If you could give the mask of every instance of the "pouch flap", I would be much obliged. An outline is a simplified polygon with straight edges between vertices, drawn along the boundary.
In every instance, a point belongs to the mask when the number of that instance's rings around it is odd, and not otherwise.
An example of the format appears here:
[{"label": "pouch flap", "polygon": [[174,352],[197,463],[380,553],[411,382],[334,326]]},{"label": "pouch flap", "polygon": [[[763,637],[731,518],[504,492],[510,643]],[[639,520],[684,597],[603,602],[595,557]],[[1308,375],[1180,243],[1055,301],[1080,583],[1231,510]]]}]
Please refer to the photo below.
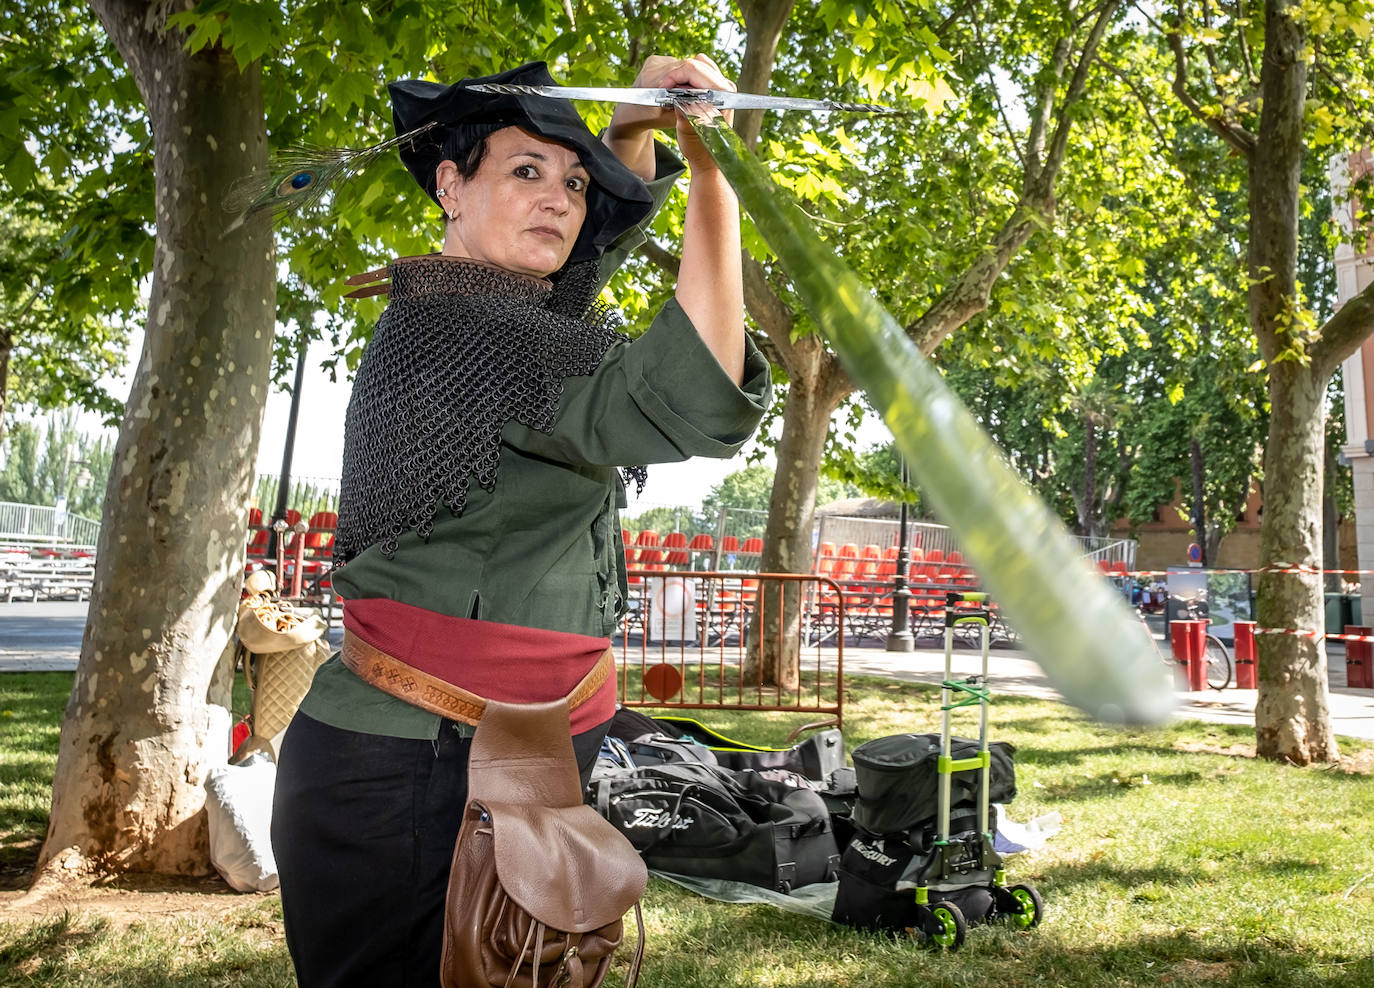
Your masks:
[{"label": "pouch flap", "polygon": [[622,918],[642,896],[647,884],[647,867],[629,841],[588,805],[556,808],[484,801],[481,805],[491,817],[495,870],[508,896],[534,917],[554,929],[585,934]]}]

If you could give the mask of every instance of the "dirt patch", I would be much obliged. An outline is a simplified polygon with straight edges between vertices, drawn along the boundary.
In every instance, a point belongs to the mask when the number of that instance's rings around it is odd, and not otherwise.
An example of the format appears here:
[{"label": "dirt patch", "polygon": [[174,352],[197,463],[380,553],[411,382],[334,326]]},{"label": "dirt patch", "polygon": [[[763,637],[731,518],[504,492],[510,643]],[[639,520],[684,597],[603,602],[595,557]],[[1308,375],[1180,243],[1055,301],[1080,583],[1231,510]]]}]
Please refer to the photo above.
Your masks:
[{"label": "dirt patch", "polygon": [[[25,889],[0,891],[0,921],[27,924],[61,917],[64,913],[74,917],[85,915],[96,917],[115,929],[124,929],[139,923],[211,918],[224,920],[242,909],[269,901],[276,893],[237,893],[218,877],[184,878],[174,876],[130,875],[113,881],[92,883],[76,881],[49,888],[39,897],[30,896]],[[261,928],[269,936],[280,936],[280,923],[269,921],[248,923]]]},{"label": "dirt patch", "polygon": [[[1177,741],[1172,746],[1175,750],[1193,753],[1215,754],[1228,757],[1252,759],[1256,757],[1256,746],[1252,743],[1217,744],[1205,742]],[[1374,747],[1365,747],[1351,755],[1343,755],[1336,764],[1324,767],[1330,770],[1360,775],[1374,775]],[[1324,766],[1315,766],[1320,769]]]},{"label": "dirt patch", "polygon": [[1351,756],[1342,756],[1339,762],[1340,769],[1353,774],[1367,775],[1374,774],[1374,748],[1367,748]]},{"label": "dirt patch", "polygon": [[1171,746],[1176,750],[1191,753],[1202,753],[1241,758],[1254,758],[1256,754],[1256,749],[1253,743],[1218,744],[1206,742],[1182,741],[1177,741]]}]

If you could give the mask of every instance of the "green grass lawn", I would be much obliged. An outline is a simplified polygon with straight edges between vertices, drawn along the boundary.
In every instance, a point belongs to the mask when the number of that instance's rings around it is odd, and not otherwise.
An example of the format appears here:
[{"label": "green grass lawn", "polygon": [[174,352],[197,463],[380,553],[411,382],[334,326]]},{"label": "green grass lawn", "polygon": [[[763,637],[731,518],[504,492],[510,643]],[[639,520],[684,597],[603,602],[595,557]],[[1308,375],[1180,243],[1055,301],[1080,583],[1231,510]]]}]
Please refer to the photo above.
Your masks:
[{"label": "green grass lawn", "polygon": [[[1044,850],[1008,859],[1009,879],[1034,881],[1047,902],[1045,923],[1026,933],[993,926],[975,928],[957,954],[933,954],[908,941],[863,934],[762,906],[717,904],[655,879],[645,900],[648,944],[641,984],[649,988],[744,986],[1014,986],[1091,985],[1374,986],[1374,829],[1374,746],[1346,739],[1342,767],[1300,769],[1254,761],[1251,731],[1193,721],[1154,731],[1126,731],[1095,725],[1059,703],[999,697],[991,715],[993,737],[1016,743],[1018,793],[1007,814],[1020,821],[1057,809],[1064,826]],[[0,910],[0,986],[292,985],[276,896],[212,896],[197,917],[116,925],[86,911],[24,924],[8,923]],[[60,718],[70,674],[0,676],[0,864],[11,879],[34,857],[42,835]],[[849,746],[886,733],[938,730],[938,693],[926,686],[851,678],[845,732]],[[763,744],[781,744],[797,716],[705,713],[701,718],[728,735]],[[971,713],[960,733],[977,730]]]}]

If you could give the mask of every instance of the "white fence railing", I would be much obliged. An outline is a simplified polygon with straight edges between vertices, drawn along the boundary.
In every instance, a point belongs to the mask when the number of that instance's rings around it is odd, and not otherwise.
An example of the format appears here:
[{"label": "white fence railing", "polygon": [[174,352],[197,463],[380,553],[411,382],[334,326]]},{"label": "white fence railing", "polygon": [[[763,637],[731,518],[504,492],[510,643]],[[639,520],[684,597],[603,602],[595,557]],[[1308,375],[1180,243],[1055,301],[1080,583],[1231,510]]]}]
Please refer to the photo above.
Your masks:
[{"label": "white fence railing", "polygon": [[101,522],[48,506],[4,502],[0,502],[0,539],[10,542],[30,541],[48,544],[55,543],[94,548],[98,540]]},{"label": "white fence railing", "polygon": [[1127,570],[1134,569],[1136,552],[1138,545],[1137,540],[1103,537],[1075,536],[1083,551],[1085,558],[1095,563],[1100,562],[1112,563],[1123,562]]}]

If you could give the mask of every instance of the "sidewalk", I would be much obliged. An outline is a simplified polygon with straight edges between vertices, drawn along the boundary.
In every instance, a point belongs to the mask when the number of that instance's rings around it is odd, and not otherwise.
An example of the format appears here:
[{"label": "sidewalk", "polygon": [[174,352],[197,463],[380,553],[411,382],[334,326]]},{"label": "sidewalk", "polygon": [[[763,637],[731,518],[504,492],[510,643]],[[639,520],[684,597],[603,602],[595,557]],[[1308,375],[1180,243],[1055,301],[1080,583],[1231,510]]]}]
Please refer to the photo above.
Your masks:
[{"label": "sidewalk", "polygon": [[[0,603],[0,671],[74,671],[78,660],[87,607],[85,602],[49,602],[45,603]],[[943,677],[943,650],[922,648],[910,653],[886,652],[876,641],[869,647],[846,646],[844,653],[845,672],[850,675],[867,675],[938,684]],[[1374,740],[1374,691],[1346,688],[1345,649],[1340,643],[1328,643],[1329,690],[1333,726],[1337,735]],[[1177,717],[1233,724],[1252,724],[1257,691],[1230,688],[1220,691],[1181,692]],[[995,693],[1018,694],[1060,699],[1037,664],[1023,652],[995,647],[990,656],[990,685]],[[961,648],[954,653],[953,670],[958,677],[978,673],[981,659],[977,650]],[[331,636],[336,642],[342,632],[336,623]]]},{"label": "sidewalk", "polygon": [[[846,648],[843,656],[846,675],[868,675],[937,684],[944,678],[944,651],[924,649],[909,653],[895,653],[876,648]],[[1346,675],[1344,646],[1332,642],[1327,649],[1329,676],[1329,700],[1334,731],[1338,735],[1374,741],[1374,690],[1346,688]],[[1253,725],[1257,691],[1228,688],[1222,691],[1180,692],[1177,719],[1198,719],[1210,722]],[[995,647],[989,657],[989,683],[994,693],[1016,694],[1061,699],[1038,666],[1023,652]],[[977,650],[956,649],[951,666],[956,678],[979,673],[982,661]]]}]

